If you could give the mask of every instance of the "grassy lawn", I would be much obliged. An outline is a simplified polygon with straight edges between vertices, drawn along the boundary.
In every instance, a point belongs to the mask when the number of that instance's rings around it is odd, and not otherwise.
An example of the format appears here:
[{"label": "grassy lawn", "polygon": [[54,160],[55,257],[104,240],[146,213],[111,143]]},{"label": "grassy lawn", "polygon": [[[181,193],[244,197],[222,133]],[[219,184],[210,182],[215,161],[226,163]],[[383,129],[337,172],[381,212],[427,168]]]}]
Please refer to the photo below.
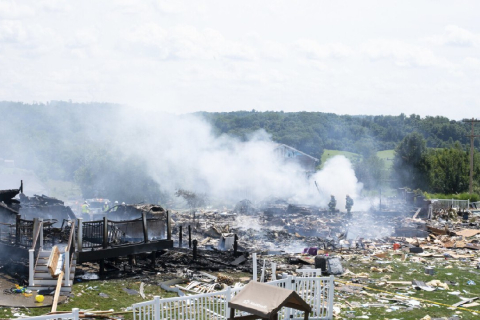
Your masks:
[{"label": "grassy lawn", "polygon": [[[99,311],[104,311],[112,309],[116,312],[124,312],[126,308],[135,303],[151,300],[157,295],[163,298],[175,296],[177,294],[164,291],[158,285],[145,283],[144,291],[146,298],[144,301],[139,294],[131,295],[123,290],[125,288],[136,290],[138,292],[140,287],[141,281],[137,279],[100,280],[75,283],[72,290],[74,297],[70,298],[67,303],[58,305],[57,311],[70,311],[74,308]],[[42,315],[50,312],[51,307],[45,307],[43,308],[17,308],[13,309],[5,308],[0,308],[0,318],[5,319],[12,318],[14,312],[22,313],[28,316],[33,316]],[[120,314],[126,319],[132,319],[132,312]],[[100,293],[108,295],[108,297],[102,297]]]},{"label": "grassy lawn", "polygon": [[[348,276],[336,277],[337,285],[335,292],[334,305],[342,308],[338,319],[353,317],[367,319],[400,319],[407,320],[420,319],[427,315],[433,318],[450,317],[456,315],[463,319],[480,319],[480,307],[470,307],[470,311],[479,311],[478,315],[460,308],[455,309],[448,306],[461,301],[460,297],[469,298],[480,297],[480,271],[474,268],[469,260],[446,260],[442,258],[421,258],[417,255],[409,254],[403,262],[401,254],[390,252],[382,259],[366,255],[345,255],[344,268],[356,274],[364,273],[369,274],[369,278],[364,278]],[[127,288],[139,291],[141,279],[132,279],[102,280],[75,283],[73,289],[74,296],[65,304],[58,306],[58,310],[64,310],[69,311],[73,308],[96,310],[113,310],[126,319],[132,319],[132,314],[125,311],[131,304],[144,301],[138,294],[130,295],[122,289]],[[386,281],[412,281],[410,280],[428,281],[439,280],[443,283],[450,281],[448,290],[438,290],[430,292],[413,289],[410,284],[387,284]],[[0,308],[0,318],[11,318],[15,312],[22,313],[29,316],[41,315],[50,311],[50,307],[44,308],[19,309]],[[149,283],[145,283],[146,300],[151,300],[156,295],[165,298],[177,295],[163,291],[155,282],[156,276],[151,274]],[[359,279],[360,284],[366,287],[353,292],[347,292],[341,288],[345,283],[349,287],[353,278]],[[244,273],[229,274],[237,281],[246,282],[251,275]],[[435,274],[431,276],[424,273],[425,266],[435,266]],[[371,267],[384,268],[391,267],[391,272],[372,272]],[[474,281],[476,285],[467,285],[468,280]],[[419,301],[411,298],[419,298],[425,301]],[[444,305],[436,305],[430,302],[436,302]],[[412,307],[409,303],[418,304]],[[158,282],[163,281],[158,276]],[[105,293],[108,297],[101,297]]]},{"label": "grassy lawn", "polygon": [[342,155],[349,159],[352,163],[356,162],[361,160],[361,155],[355,153],[344,151],[335,150],[331,150],[325,149],[322,155],[320,168],[322,168],[324,163],[330,158],[331,158],[338,155]]},{"label": "grassy lawn", "polygon": [[[352,163],[360,161],[362,157],[360,154],[345,151],[333,150],[325,149],[322,155],[321,160],[322,166],[326,160],[333,157],[338,155],[342,155],[349,159]],[[394,153],[394,149],[391,150],[377,151],[377,156],[385,161],[385,169],[391,170],[393,163]]]},{"label": "grassy lawn", "polygon": [[[354,294],[350,294],[337,290],[336,294],[335,303],[342,306],[342,316],[346,315],[348,311],[356,316],[367,316],[371,319],[420,319],[427,315],[433,318],[450,317],[457,315],[463,319],[480,319],[480,306],[468,308],[473,311],[478,311],[478,315],[460,308],[454,309],[449,306],[461,301],[460,297],[469,298],[480,297],[480,272],[472,267],[470,261],[448,260],[441,258],[424,258],[425,262],[415,262],[410,259],[417,259],[414,255],[402,262],[400,255],[390,255],[382,261],[392,261],[382,265],[381,260],[363,259],[357,256],[346,263],[344,267],[357,274],[363,272],[370,274],[370,278],[365,280],[364,285],[371,289],[364,290]],[[450,281],[456,285],[449,284],[449,290],[426,291],[413,289],[411,285],[401,284],[387,284],[386,281],[410,281],[417,280],[427,282],[433,280],[439,280],[443,283]],[[422,299],[426,301],[419,301],[419,305],[415,307],[409,306],[405,301],[394,305],[401,309],[393,311],[388,308],[393,301],[394,295],[386,294],[385,292],[400,294],[409,297]],[[379,268],[391,267],[394,272],[379,273],[370,271],[372,266]],[[430,265],[435,266],[435,274],[431,276],[424,273],[425,267]],[[366,307],[367,304],[384,303],[387,307]],[[340,281],[350,281],[352,277],[340,277]],[[358,302],[359,307],[350,307],[345,301],[354,306],[353,302]],[[468,280],[474,281],[477,285],[467,285]],[[428,301],[437,302],[448,306],[432,304]]]},{"label": "grassy lawn", "polygon": [[377,156],[382,159],[385,160],[385,169],[390,170],[392,170],[391,169],[393,165],[393,161],[395,154],[394,150],[386,150],[382,151],[378,151],[377,153]]}]

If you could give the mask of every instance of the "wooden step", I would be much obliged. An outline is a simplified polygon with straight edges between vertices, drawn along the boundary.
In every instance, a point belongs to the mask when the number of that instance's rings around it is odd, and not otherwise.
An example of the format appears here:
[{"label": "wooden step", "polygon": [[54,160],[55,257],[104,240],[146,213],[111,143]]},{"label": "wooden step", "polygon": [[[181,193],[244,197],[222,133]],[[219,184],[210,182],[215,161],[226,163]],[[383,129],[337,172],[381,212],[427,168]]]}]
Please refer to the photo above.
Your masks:
[{"label": "wooden step", "polygon": [[[47,280],[56,279],[52,277],[51,276],[49,272],[48,272],[35,272],[34,276],[34,280]],[[73,280],[74,278],[74,273],[70,273],[70,279]]]},{"label": "wooden step", "polygon": [[[49,287],[53,286],[55,287],[58,281],[56,280],[58,279],[41,279],[37,280],[34,280],[34,286],[44,286]],[[62,287],[66,287],[65,284],[65,279],[63,279],[62,282]],[[71,283],[73,282],[71,281],[70,281]]]},{"label": "wooden step", "polygon": [[48,260],[49,255],[50,257],[51,251],[40,251],[38,257],[40,258],[47,257]]},{"label": "wooden step", "polygon": [[[35,269],[35,273],[38,272],[43,272],[41,273],[47,272],[49,271],[46,265],[40,265],[42,266],[37,265],[37,267]],[[71,273],[74,273],[76,268],[76,265],[72,265],[74,266],[71,266],[70,271],[71,269]]]}]

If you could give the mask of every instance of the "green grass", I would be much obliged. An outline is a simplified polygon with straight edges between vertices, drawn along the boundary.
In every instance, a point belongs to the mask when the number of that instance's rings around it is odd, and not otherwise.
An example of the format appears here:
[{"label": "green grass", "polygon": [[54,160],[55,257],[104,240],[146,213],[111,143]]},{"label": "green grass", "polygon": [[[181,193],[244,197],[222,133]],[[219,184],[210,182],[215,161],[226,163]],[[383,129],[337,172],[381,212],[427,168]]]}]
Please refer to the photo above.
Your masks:
[{"label": "green grass", "polygon": [[325,149],[321,157],[321,162],[320,169],[323,168],[324,163],[329,159],[333,157],[338,155],[342,155],[349,159],[352,163],[360,161],[362,157],[359,154],[345,151],[333,150],[331,150]]},{"label": "green grass", "polygon": [[[147,298],[143,300],[140,295],[130,295],[123,290],[123,288],[133,289],[139,291],[141,281],[137,279],[118,279],[116,280],[103,280],[75,283],[72,291],[75,296],[71,298],[64,304],[59,304],[57,310],[60,311],[71,311],[73,307],[86,310],[104,311],[112,309],[116,312],[123,312],[128,307],[135,303],[151,300],[157,295],[163,298],[176,296],[176,294],[164,291],[158,285],[145,283],[144,292]],[[45,307],[43,308],[20,308],[18,312],[30,316],[42,315],[50,312],[51,307]],[[12,309],[6,308],[0,308],[0,319],[7,319],[13,317]],[[131,312],[123,313],[124,319],[133,319]],[[103,293],[108,294],[109,298],[100,297],[98,293]]]},{"label": "green grass", "polygon": [[377,156],[381,159],[385,160],[385,169],[390,170],[392,169],[394,156],[395,156],[395,152],[392,148],[392,150],[387,150],[379,151],[377,152]]},{"label": "green grass", "polygon": [[472,194],[465,192],[466,193],[454,194],[439,194],[441,193],[434,194],[430,194],[425,192],[425,196],[429,199],[445,199],[466,200],[470,200],[470,202],[475,202],[480,201],[480,197],[479,195],[474,193]]},{"label": "green grass", "polygon": [[[378,303],[378,300],[388,301],[395,296],[383,292],[401,294],[447,305],[451,305],[460,301],[459,296],[447,293],[454,291],[460,291],[462,297],[469,298],[480,296],[480,271],[471,266],[471,261],[447,260],[443,258],[423,258],[424,262],[417,262],[418,255],[410,254],[405,261],[401,261],[401,255],[393,254],[391,250],[385,260],[393,263],[383,264],[377,263],[382,259],[365,259],[369,256],[357,255],[346,261],[341,262],[345,268],[357,274],[363,272],[370,274],[370,278],[363,284],[369,288],[353,294],[340,291],[337,286],[335,291],[334,304],[341,305],[341,313],[339,318],[346,318],[347,310],[356,317],[368,315],[369,319],[396,319],[409,320],[420,319],[427,315],[433,318],[450,317],[457,314],[463,319],[479,319],[480,316],[464,310],[452,310],[445,306],[437,305],[427,302],[420,302],[420,308],[409,310],[405,308],[389,313],[385,307],[368,307],[367,304]],[[58,310],[69,311],[73,308],[87,309],[99,311],[112,309],[116,312],[121,312],[134,303],[145,301],[138,295],[129,295],[121,289],[126,288],[139,290],[141,280],[134,279],[103,280],[76,283],[73,287],[74,296],[65,304],[58,306]],[[418,280],[427,282],[433,279],[443,281],[453,281],[459,284],[451,287],[449,291],[439,290],[430,292],[414,290],[410,285],[381,285],[381,280],[396,281],[405,281]],[[156,295],[165,298],[176,294],[164,292],[157,284],[145,284],[146,300],[151,300]],[[50,312],[49,308],[34,308],[28,309],[20,308],[19,312],[29,316],[41,315]],[[391,266],[394,273],[376,273],[369,270],[373,266],[380,268]],[[0,308],[0,318],[13,318],[12,311],[8,308]],[[431,276],[424,274],[424,267],[430,265],[435,266],[435,274]],[[229,274],[237,280],[243,277],[248,278],[251,274]],[[350,281],[352,277],[337,277],[337,284],[341,281]],[[127,319],[132,319],[132,313],[126,313],[122,315]],[[100,298],[99,293],[109,294],[109,298]],[[472,280],[478,285],[467,285],[467,280]],[[480,306],[469,308],[473,311],[476,310],[480,313]],[[405,306],[398,304],[383,302],[387,305]],[[352,305],[359,303],[358,307],[350,307],[345,301]]]},{"label": "green grass", "polygon": [[[353,162],[359,162],[363,157],[359,154],[346,151],[334,150],[325,149],[321,157],[321,162],[322,166],[328,159],[338,155],[342,155],[349,159],[349,160]],[[379,151],[376,153],[379,158],[385,160],[385,169],[391,170],[393,164],[393,160],[395,153],[393,149],[391,150],[387,150]]]},{"label": "green grass", "polygon": [[[460,301],[459,296],[450,294],[447,292],[460,291],[460,296],[467,298],[472,298],[480,295],[480,273],[470,265],[470,261],[464,262],[456,260],[445,260],[441,258],[424,258],[426,262],[422,263],[407,260],[402,262],[399,256],[390,256],[385,260],[393,260],[391,264],[379,264],[374,261],[362,261],[358,259],[351,260],[346,263],[346,268],[355,273],[366,272],[371,275],[372,283],[367,283],[366,286],[373,289],[394,293],[400,293],[413,297],[448,305],[454,304]],[[473,311],[477,310],[479,314],[476,315],[468,311],[460,310],[451,310],[446,306],[440,306],[421,301],[421,308],[411,310],[403,309],[388,313],[386,308],[375,307],[365,308],[348,308],[343,310],[343,316],[347,310],[353,311],[356,317],[370,312],[369,319],[400,319],[407,320],[420,319],[428,314],[431,318],[450,317],[460,312],[461,319],[480,319],[480,313],[480,306],[469,308]],[[458,282],[457,286],[450,286],[450,290],[438,290],[430,292],[413,289],[411,285],[379,285],[381,278],[385,276],[389,277],[388,281],[405,281],[418,280],[427,282],[433,280]],[[349,303],[356,301],[362,304],[371,303],[377,303],[378,299],[386,300],[394,296],[377,291],[367,289],[365,294],[358,294],[349,296],[342,292],[340,300],[340,292],[337,291],[335,301],[341,303],[341,300],[346,298]],[[394,273],[374,273],[369,270],[373,266],[381,268],[390,266],[394,269]],[[429,265],[435,266],[435,274],[431,276],[424,273],[424,268]],[[467,285],[467,280],[472,280],[478,285]]]}]

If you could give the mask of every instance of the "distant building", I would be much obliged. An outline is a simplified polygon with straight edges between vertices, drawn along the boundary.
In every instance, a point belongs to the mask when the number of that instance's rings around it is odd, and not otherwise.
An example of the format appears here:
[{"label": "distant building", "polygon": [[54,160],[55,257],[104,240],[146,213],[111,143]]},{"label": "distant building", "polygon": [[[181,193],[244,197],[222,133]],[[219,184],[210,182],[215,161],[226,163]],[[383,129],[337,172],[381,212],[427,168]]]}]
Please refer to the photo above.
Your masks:
[{"label": "distant building", "polygon": [[284,144],[279,144],[274,150],[275,154],[280,157],[284,159],[288,162],[294,162],[299,164],[305,170],[308,175],[314,172],[316,167],[319,163],[319,159],[318,159],[307,154],[294,148]]}]

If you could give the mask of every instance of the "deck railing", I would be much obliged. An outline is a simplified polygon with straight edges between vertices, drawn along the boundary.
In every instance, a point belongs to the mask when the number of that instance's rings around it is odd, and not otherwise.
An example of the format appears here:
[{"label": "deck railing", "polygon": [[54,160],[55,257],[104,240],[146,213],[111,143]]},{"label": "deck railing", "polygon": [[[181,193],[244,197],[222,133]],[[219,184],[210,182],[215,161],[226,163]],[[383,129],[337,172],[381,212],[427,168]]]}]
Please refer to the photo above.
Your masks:
[{"label": "deck railing", "polygon": [[34,271],[41,251],[43,247],[43,219],[33,219],[33,227],[32,246],[29,250],[29,285],[32,286],[34,285]]},{"label": "deck railing", "polygon": [[125,245],[128,244],[139,244],[157,240],[166,239],[170,240],[169,227],[169,219],[147,219],[145,213],[138,219],[123,221],[115,221],[109,220],[105,216],[103,220],[81,222],[79,218],[77,231],[78,235],[78,250],[97,248],[105,248]]}]

